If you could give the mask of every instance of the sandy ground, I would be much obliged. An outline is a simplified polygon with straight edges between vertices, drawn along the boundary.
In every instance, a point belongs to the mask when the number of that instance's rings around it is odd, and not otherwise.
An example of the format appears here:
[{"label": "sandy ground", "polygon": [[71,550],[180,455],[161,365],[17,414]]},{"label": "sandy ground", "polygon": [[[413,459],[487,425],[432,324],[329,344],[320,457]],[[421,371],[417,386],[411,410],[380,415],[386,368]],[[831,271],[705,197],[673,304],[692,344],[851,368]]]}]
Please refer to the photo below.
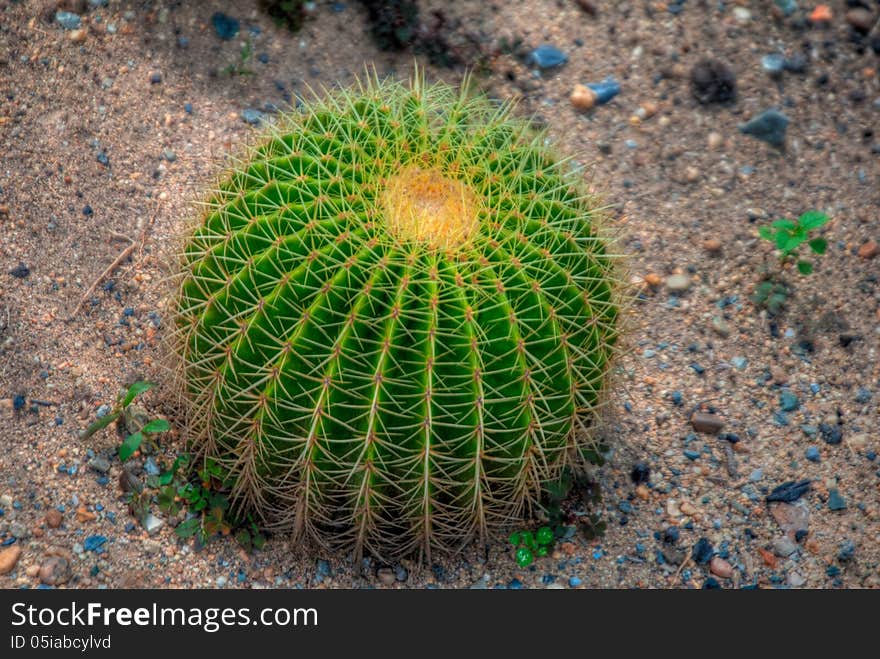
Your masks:
[{"label": "sandy ground", "polygon": [[[226,154],[253,133],[241,112],[283,106],[309,86],[348,84],[367,62],[382,74],[408,76],[414,55],[379,53],[366,34],[360,4],[321,2],[298,35],[276,27],[249,2],[120,2],[82,12],[82,34],[63,29],[43,12],[48,3],[0,1],[0,510],[0,552],[18,545],[22,551],[13,569],[0,577],[0,587],[36,587],[51,555],[70,560],[63,587],[346,587],[483,587],[880,587],[880,435],[880,285],[880,262],[865,244],[880,239],[880,92],[880,57],[850,41],[844,2],[831,2],[834,20],[823,29],[770,18],[766,2],[688,2],[675,15],[658,2],[596,2],[596,16],[567,1],[456,2],[446,11],[488,52],[502,40],[522,42],[520,53],[549,42],[569,54],[567,65],[538,74],[515,53],[497,52],[479,83],[494,97],[522,96],[520,112],[535,114],[561,149],[591,166],[591,179],[614,209],[633,274],[643,291],[634,309],[630,352],[621,360],[621,388],[610,410],[611,461],[597,472],[608,533],[593,541],[578,534],[530,569],[519,570],[503,540],[422,566],[408,560],[391,567],[397,579],[378,579],[376,561],[358,564],[274,537],[263,551],[247,556],[228,538],[216,539],[200,552],[176,538],[167,524],[152,537],[133,522],[117,482],[122,467],[115,457],[106,476],[88,466],[93,454],[112,451],[119,440],[106,432],[84,443],[76,436],[127,382],[145,378],[163,382],[162,339],[169,328],[165,266],[195,201]],[[772,252],[757,237],[757,224],[816,208],[834,218],[823,231],[831,246],[809,278],[788,277],[797,288],[788,311],[773,320],[748,298]],[[687,75],[695,62],[708,55],[727,61],[737,75],[738,98],[731,106],[700,106],[691,94]],[[737,125],[774,106],[792,118],[783,152],[740,132]],[[584,115],[567,100],[573,86],[614,75],[623,83],[620,96]],[[688,419],[698,404],[718,412],[738,441],[695,432]],[[805,54],[808,70],[772,79],[760,67],[763,54]],[[796,505],[768,506],[764,496],[783,482],[810,478],[813,487]],[[241,19],[241,34],[221,42],[209,20],[216,10]],[[144,398],[150,413],[174,416],[171,393],[160,387]],[[133,239],[131,255],[77,308],[81,297]],[[650,466],[650,485],[637,488],[629,475],[636,461]],[[671,293],[664,281],[675,272],[690,275],[688,291]],[[462,71],[427,67],[428,77],[457,81]],[[255,54],[240,76],[242,42],[250,39]],[[784,390],[797,397],[798,409],[779,413]],[[164,447],[171,456],[184,440],[173,433]],[[58,529],[46,520],[49,509],[63,510]],[[97,553],[85,540],[97,535],[107,538]],[[784,524],[807,531],[785,541]],[[809,447],[818,448],[819,462],[805,459]],[[632,121],[641,105],[651,117]],[[823,441],[839,430],[841,444]]]}]

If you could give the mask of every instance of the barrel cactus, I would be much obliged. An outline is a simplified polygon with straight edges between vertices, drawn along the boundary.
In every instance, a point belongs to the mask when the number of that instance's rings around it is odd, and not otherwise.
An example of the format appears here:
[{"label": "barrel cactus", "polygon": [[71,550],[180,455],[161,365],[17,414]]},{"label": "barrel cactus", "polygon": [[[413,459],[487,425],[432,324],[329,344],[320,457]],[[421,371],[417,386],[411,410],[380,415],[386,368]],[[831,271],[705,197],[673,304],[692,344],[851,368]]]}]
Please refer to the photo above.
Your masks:
[{"label": "barrel cactus", "polygon": [[267,128],[210,193],[196,226],[187,236],[175,310],[194,449],[224,470],[235,508],[253,512],[267,527],[382,555],[456,548],[521,516],[589,438],[619,334],[619,300],[613,256],[599,226],[602,214],[577,173],[553,155],[544,138],[505,106],[454,87],[417,80],[409,84],[373,81],[319,98]]}]

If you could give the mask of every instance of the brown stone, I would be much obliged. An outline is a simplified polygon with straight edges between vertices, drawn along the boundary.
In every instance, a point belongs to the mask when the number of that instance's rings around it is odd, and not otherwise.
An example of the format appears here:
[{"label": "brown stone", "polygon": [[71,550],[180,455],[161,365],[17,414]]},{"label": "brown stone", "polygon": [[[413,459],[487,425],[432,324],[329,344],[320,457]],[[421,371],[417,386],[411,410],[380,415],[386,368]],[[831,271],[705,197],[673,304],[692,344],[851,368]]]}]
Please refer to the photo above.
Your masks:
[{"label": "brown stone", "polygon": [[7,574],[13,570],[21,555],[22,549],[20,545],[15,544],[0,552],[0,575]]},{"label": "brown stone", "polygon": [[51,508],[46,512],[45,519],[47,525],[51,528],[55,529],[60,527],[63,522],[63,514],[55,508]]},{"label": "brown stone", "polygon": [[794,504],[780,502],[773,502],[769,504],[770,513],[781,529],[793,540],[795,540],[798,532],[807,532],[810,514],[807,505],[800,501]]},{"label": "brown stone", "polygon": [[847,23],[860,32],[866,34],[871,31],[875,20],[871,11],[864,8],[854,8],[846,12],[845,16]]},{"label": "brown stone", "polygon": [[733,574],[733,567],[729,562],[715,555],[710,562],[710,571],[716,576],[727,579],[731,578]]},{"label": "brown stone", "polygon": [[872,239],[861,245],[858,250],[858,256],[865,259],[871,259],[880,254],[880,245]]},{"label": "brown stone", "polygon": [[586,111],[595,106],[597,96],[595,92],[587,86],[580,84],[576,84],[570,96],[570,101],[573,107],[580,111]]},{"label": "brown stone", "polygon": [[694,412],[691,418],[691,424],[695,431],[711,434],[717,434],[724,427],[725,423],[723,419],[717,415],[709,413],[698,412]]},{"label": "brown stone", "polygon": [[721,252],[722,248],[722,243],[720,239],[716,238],[711,238],[703,241],[703,248],[708,252],[712,254],[717,254]]},{"label": "brown stone", "polygon": [[90,511],[83,506],[80,506],[76,511],[76,520],[82,523],[93,521],[98,517],[95,513]]},{"label": "brown stone", "polygon": [[643,277],[646,284],[653,287],[659,286],[662,282],[662,278],[658,274],[654,273],[649,273]]},{"label": "brown stone", "polygon": [[55,586],[63,584],[69,581],[72,575],[71,563],[65,557],[59,556],[50,556],[46,560],[40,567],[39,572],[39,577],[41,582],[46,585]]}]

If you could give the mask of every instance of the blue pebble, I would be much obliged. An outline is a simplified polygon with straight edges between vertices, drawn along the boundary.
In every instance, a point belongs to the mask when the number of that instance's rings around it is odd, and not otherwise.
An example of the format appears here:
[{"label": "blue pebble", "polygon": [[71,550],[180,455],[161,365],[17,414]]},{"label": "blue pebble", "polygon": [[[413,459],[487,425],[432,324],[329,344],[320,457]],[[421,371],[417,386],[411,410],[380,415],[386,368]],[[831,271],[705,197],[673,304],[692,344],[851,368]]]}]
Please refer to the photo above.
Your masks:
[{"label": "blue pebble", "polygon": [[18,394],[13,397],[13,408],[16,412],[20,410],[25,406],[26,400],[23,395]]},{"label": "blue pebble", "polygon": [[330,565],[328,561],[320,558],[317,562],[317,574],[322,577],[331,576],[331,570]]},{"label": "blue pebble", "polygon": [[761,60],[761,64],[764,71],[771,76],[775,77],[781,75],[785,69],[786,60],[784,56],[778,53],[774,53],[763,56]]},{"label": "blue pebble", "polygon": [[10,536],[2,541],[2,543],[0,543],[0,546],[8,546],[16,542],[17,539],[13,536]]},{"label": "blue pebble", "polygon": [[96,483],[99,485],[104,486],[108,485],[110,481],[109,477],[105,475],[101,475],[96,478]]},{"label": "blue pebble", "polygon": [[331,5],[331,10],[335,13],[340,13],[346,10],[346,4],[342,2],[333,2]]},{"label": "blue pebble", "polygon": [[188,102],[184,104],[184,109],[187,114],[192,114],[193,112],[193,108],[192,103]]},{"label": "blue pebble", "polygon": [[575,576],[571,576],[569,580],[569,586],[573,588],[581,585],[582,581],[579,577]]},{"label": "blue pebble", "polygon": [[603,555],[603,551],[601,547],[597,547],[592,553],[592,555],[593,559],[597,560],[601,559]]},{"label": "blue pebble", "polygon": [[773,420],[775,424],[782,427],[789,425],[789,421],[787,416],[784,412],[780,411],[773,412]]},{"label": "blue pebble", "polygon": [[797,396],[789,390],[786,389],[781,392],[779,399],[780,409],[785,412],[791,412],[799,409],[799,400]]},{"label": "blue pebble", "polygon": [[806,459],[812,462],[816,463],[820,462],[821,457],[820,452],[818,448],[814,446],[811,446],[806,449],[805,454]]},{"label": "blue pebble", "polygon": [[109,158],[105,152],[103,150],[97,154],[96,159],[98,163],[108,168],[110,164]]},{"label": "blue pebble", "polygon": [[840,567],[833,565],[831,565],[826,568],[826,575],[833,578],[840,574]]},{"label": "blue pebble", "polygon": [[877,455],[875,451],[871,450],[868,450],[865,455],[868,460],[873,462],[876,459]]},{"label": "blue pebble", "polygon": [[750,481],[755,482],[759,482],[763,477],[763,470],[759,468],[752,471],[749,477]]},{"label": "blue pebble", "polygon": [[702,565],[708,564],[714,554],[714,548],[707,538],[704,537],[699,539],[692,549],[692,558],[697,564]]},{"label": "blue pebble", "polygon": [[701,375],[705,373],[705,368],[703,367],[699,364],[695,362],[690,364],[690,368],[694,370],[694,371],[697,375]]},{"label": "blue pebble", "polygon": [[74,30],[80,28],[81,24],[81,17],[74,13],[66,11],[58,11],[55,15],[56,22],[65,30]]},{"label": "blue pebble", "polygon": [[855,402],[860,404],[864,404],[869,402],[872,396],[871,391],[864,387],[860,387],[855,398]]},{"label": "blue pebble", "polygon": [[782,113],[774,109],[770,109],[765,111],[744,124],[740,124],[739,128],[742,133],[749,135],[765,142],[773,146],[780,147],[784,146],[786,137],[787,127],[790,122],[789,118]]},{"label": "blue pebble", "polygon": [[545,574],[542,578],[542,583],[546,585],[548,585],[556,581],[556,576],[551,574]]},{"label": "blue pebble", "polygon": [[223,40],[231,40],[240,32],[240,21],[221,12],[215,12],[211,18],[213,26],[218,37]]},{"label": "blue pebble", "polygon": [[542,69],[547,69],[565,64],[568,60],[568,56],[563,52],[554,46],[548,44],[544,44],[533,50],[529,56],[529,61]]},{"label": "blue pebble", "polygon": [[620,83],[612,76],[610,76],[597,83],[588,83],[587,87],[591,89],[596,95],[596,103],[601,105],[607,103],[620,93],[621,89]]},{"label": "blue pebble", "polygon": [[842,562],[850,561],[854,556],[856,549],[855,544],[850,540],[845,540],[840,546],[837,556],[838,560]]},{"label": "blue pebble", "polygon": [[97,554],[103,553],[104,551],[103,545],[107,542],[107,538],[101,535],[93,535],[86,538],[83,543],[83,547],[85,551],[92,551]]},{"label": "blue pebble", "polygon": [[622,512],[628,514],[633,512],[633,507],[629,501],[621,501],[618,505],[618,509]]},{"label": "blue pebble", "polygon": [[144,464],[144,469],[148,475],[156,476],[160,475],[161,471],[157,464],[152,456],[148,457]]},{"label": "blue pebble", "polygon": [[673,404],[680,407],[683,403],[683,399],[681,391],[674,391],[671,396]]},{"label": "blue pebble", "polygon": [[258,110],[251,108],[246,108],[240,114],[241,118],[247,123],[253,125],[258,125],[265,120],[265,114]]},{"label": "blue pebble", "polygon": [[269,55],[266,53],[260,53],[257,57],[258,61],[264,64],[268,64],[270,60]]},{"label": "blue pebble", "polygon": [[689,459],[693,461],[697,460],[701,454],[697,451],[688,449],[683,451],[683,454]]},{"label": "blue pebble", "polygon": [[819,393],[820,391],[820,385],[817,383],[811,383],[810,385],[810,389],[811,391],[814,395]]},{"label": "blue pebble", "polygon": [[836,488],[829,489],[828,508],[833,511],[846,510],[847,505],[845,500]]},{"label": "blue pebble", "polygon": [[798,6],[796,0],[774,0],[776,5],[777,5],[786,17],[791,15],[797,10]]},{"label": "blue pebble", "polygon": [[749,361],[744,357],[738,356],[732,358],[731,361],[732,365],[739,370],[745,369]]},{"label": "blue pebble", "polygon": [[516,590],[524,588],[522,583],[518,578],[514,578],[507,584],[507,588]]}]

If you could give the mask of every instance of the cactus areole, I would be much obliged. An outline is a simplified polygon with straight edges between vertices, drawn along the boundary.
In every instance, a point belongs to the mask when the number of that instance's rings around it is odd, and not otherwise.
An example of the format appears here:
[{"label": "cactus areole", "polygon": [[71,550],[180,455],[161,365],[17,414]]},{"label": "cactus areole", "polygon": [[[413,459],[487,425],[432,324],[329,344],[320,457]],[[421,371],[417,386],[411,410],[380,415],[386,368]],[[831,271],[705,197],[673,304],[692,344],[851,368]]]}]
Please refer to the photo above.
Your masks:
[{"label": "cactus areole", "polygon": [[585,446],[603,392],[618,333],[619,306],[612,254],[597,227],[601,214],[578,174],[556,159],[543,138],[506,108],[442,84],[427,86],[419,79],[410,85],[374,81],[331,95],[279,120],[220,181],[184,246],[181,282],[175,308],[194,449],[224,468],[236,508],[252,513],[269,527],[380,555],[453,548],[513,521],[539,500],[543,485],[559,476],[567,460]]}]

